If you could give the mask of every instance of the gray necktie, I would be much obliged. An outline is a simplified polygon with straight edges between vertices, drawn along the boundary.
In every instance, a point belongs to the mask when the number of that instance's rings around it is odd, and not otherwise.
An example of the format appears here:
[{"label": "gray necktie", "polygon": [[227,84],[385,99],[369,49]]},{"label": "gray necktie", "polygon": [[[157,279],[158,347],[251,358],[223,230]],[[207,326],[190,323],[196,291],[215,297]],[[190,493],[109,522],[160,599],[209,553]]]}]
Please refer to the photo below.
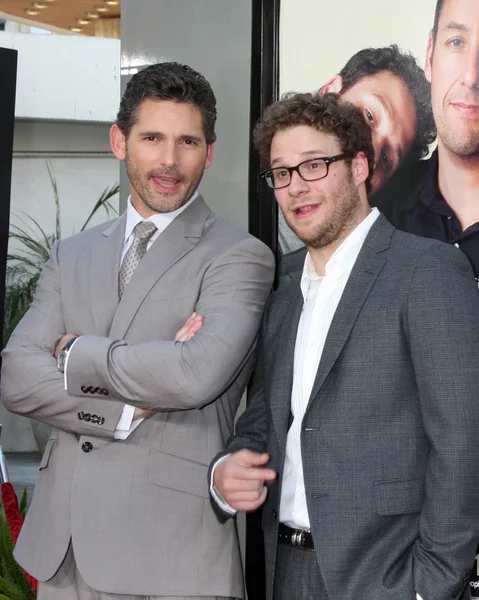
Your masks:
[{"label": "gray necktie", "polygon": [[130,247],[126,253],[122,262],[119,274],[119,296],[122,297],[125,288],[146,252],[148,243],[150,239],[157,230],[156,224],[150,221],[142,221],[137,224],[133,230],[134,239]]}]

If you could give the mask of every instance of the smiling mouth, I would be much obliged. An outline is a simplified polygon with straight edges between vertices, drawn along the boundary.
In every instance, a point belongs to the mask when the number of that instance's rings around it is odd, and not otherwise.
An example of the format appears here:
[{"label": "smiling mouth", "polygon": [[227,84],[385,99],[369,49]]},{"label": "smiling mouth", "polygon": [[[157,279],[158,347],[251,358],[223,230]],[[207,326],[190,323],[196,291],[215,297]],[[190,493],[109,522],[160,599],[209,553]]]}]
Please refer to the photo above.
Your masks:
[{"label": "smiling mouth", "polygon": [[318,204],[307,204],[294,208],[293,211],[294,215],[298,217],[305,217],[309,216],[315,212],[322,205]]},{"label": "smiling mouth", "polygon": [[180,186],[182,180],[175,177],[167,176],[152,176],[151,178],[156,188],[162,191],[175,191]]}]

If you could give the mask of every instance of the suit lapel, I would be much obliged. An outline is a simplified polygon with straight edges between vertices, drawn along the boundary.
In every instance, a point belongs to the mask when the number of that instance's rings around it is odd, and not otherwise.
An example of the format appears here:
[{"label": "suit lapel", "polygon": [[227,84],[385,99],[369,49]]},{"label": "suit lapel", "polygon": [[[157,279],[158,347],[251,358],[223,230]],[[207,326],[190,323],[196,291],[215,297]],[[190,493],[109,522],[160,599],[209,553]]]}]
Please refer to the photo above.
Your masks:
[{"label": "suit lapel", "polygon": [[112,321],[119,302],[118,291],[118,272],[123,245],[126,220],[126,215],[123,215],[106,228],[95,242],[90,246],[90,279],[89,284],[91,313],[94,324],[94,329],[97,334],[107,336],[109,333]]},{"label": "suit lapel", "polygon": [[284,452],[289,421],[292,392],[294,368],[294,355],[297,332],[303,305],[303,298],[300,286],[300,275],[295,275],[282,300],[283,311],[277,316],[282,322],[277,335],[271,341],[276,350],[272,372],[274,376],[270,382],[270,403],[273,424],[281,451]]},{"label": "suit lapel", "polygon": [[384,217],[380,215],[368,234],[351,273],[334,316],[328,333],[309,401],[307,410],[318,395],[335,362],[338,358],[349,336],[359,314],[378,276],[386,261],[386,255],[383,251],[389,247],[390,239],[394,229]]},{"label": "suit lapel", "polygon": [[126,334],[132,321],[139,309],[144,299],[162,275],[193,248],[202,237],[205,220],[211,212],[200,195],[188,208],[171,222],[152,245],[141,261],[125,289],[112,323],[109,337],[123,338]]}]

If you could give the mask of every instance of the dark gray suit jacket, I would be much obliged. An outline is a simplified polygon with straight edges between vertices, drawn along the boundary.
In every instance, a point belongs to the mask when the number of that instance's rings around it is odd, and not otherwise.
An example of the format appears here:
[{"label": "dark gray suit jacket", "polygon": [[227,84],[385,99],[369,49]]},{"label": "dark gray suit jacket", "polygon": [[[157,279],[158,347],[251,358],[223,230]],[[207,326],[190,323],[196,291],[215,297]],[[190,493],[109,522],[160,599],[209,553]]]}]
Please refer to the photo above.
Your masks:
[{"label": "dark gray suit jacket", "polygon": [[[303,423],[301,442],[307,503],[317,556],[329,597],[334,600],[414,600],[416,591],[426,600],[469,599],[468,581],[479,537],[479,454],[477,447],[479,424],[479,296],[467,258],[453,246],[399,232],[382,215],[372,228],[360,252],[332,322]],[[271,600],[274,577],[280,492],[290,411],[295,340],[303,302],[299,268],[271,298],[265,313],[257,364],[248,408],[237,424],[237,431],[227,447],[228,453],[243,448],[271,454],[270,466],[278,471],[278,479],[270,488],[263,515],[266,552],[267,598]]]}]

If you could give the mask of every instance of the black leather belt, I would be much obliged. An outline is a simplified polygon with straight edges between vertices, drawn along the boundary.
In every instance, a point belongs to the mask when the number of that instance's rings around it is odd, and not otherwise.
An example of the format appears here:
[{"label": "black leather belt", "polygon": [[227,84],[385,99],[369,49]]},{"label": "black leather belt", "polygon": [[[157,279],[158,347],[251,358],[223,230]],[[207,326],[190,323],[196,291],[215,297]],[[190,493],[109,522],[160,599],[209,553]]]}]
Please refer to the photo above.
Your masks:
[{"label": "black leather belt", "polygon": [[304,549],[314,550],[314,545],[312,536],[310,530],[298,529],[294,529],[282,523],[279,523],[278,538],[279,543],[285,544]]}]

